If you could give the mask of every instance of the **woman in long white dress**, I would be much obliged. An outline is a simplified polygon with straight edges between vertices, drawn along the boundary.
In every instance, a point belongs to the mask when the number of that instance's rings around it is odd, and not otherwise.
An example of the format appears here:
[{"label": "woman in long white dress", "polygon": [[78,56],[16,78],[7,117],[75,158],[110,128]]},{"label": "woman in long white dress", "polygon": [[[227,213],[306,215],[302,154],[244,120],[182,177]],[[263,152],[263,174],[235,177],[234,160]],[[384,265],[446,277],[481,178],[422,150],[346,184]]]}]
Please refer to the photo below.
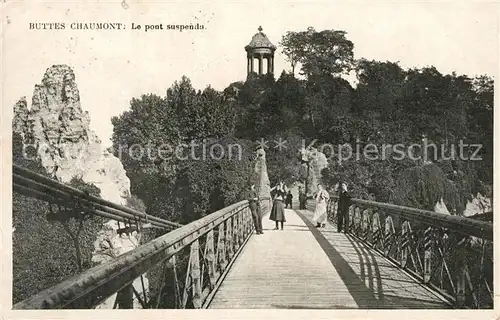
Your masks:
[{"label": "woman in long white dress", "polygon": [[325,227],[327,218],[327,204],[330,197],[327,191],[319,184],[318,186],[318,190],[315,200],[316,198],[316,206],[315,211],[313,217],[313,223],[315,223],[317,228],[318,227]]}]

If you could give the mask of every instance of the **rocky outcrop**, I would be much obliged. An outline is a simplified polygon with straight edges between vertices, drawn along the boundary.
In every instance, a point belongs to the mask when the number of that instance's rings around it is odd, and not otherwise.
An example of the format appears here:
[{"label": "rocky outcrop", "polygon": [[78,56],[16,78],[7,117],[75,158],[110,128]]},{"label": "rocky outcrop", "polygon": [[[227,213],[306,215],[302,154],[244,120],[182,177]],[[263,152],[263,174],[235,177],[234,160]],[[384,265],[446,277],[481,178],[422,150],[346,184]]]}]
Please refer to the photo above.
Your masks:
[{"label": "rocky outcrop", "polygon": [[[315,148],[311,148],[305,149],[298,150],[303,163],[302,166],[307,167],[307,163],[309,164],[308,195],[312,195],[317,192],[317,186],[321,181],[321,171],[328,166],[328,161],[325,154],[319,151]],[[307,170],[307,168],[304,169]]]},{"label": "rocky outcrop", "polygon": [[257,157],[255,166],[254,170],[255,174],[255,183],[256,189],[259,193],[260,196],[265,197],[270,197],[270,183],[267,171],[266,158],[266,152],[262,149],[258,149],[256,153],[257,153]]},{"label": "rocky outcrop", "polygon": [[463,213],[463,216],[469,217],[477,214],[481,214],[493,211],[492,206],[491,199],[487,197],[482,195],[481,193],[477,193],[477,195],[467,202],[466,207]]},{"label": "rocky outcrop", "polygon": [[[471,194],[472,199],[467,201],[465,208],[462,215],[466,217],[470,217],[475,215],[487,213],[492,211],[491,199],[480,194],[479,192],[474,198]],[[450,214],[442,197],[436,204],[433,210],[438,213]]]},{"label": "rocky outcrop", "polygon": [[32,141],[26,141],[31,140],[32,134],[32,127],[28,119],[29,115],[28,105],[27,102],[26,97],[22,97],[14,106],[13,112],[14,116],[12,126],[13,124],[13,132],[16,132],[20,134],[22,138],[25,143],[32,143]]},{"label": "rocky outcrop", "polygon": [[[123,167],[121,161],[101,146],[101,142],[94,132],[90,129],[90,115],[81,109],[79,92],[75,80],[75,76],[71,68],[65,65],[55,65],[47,69],[41,83],[35,86],[30,109],[25,98],[21,98],[14,108],[13,130],[22,136],[25,147],[29,145],[36,150],[37,156],[49,175],[64,183],[70,182],[73,177],[78,177],[87,183],[93,184],[100,189],[102,198],[115,203],[125,205],[127,199],[130,195],[130,182]],[[134,248],[138,245],[137,234],[122,236],[117,235],[118,224],[114,221],[108,221],[100,232],[96,240],[93,261],[100,263],[110,260],[117,256]],[[113,297],[101,307],[112,308],[114,302]]]},{"label": "rocky outcrop", "polygon": [[450,213],[447,208],[445,203],[444,202],[443,198],[440,198],[440,199],[436,204],[434,208],[434,210],[436,213],[449,214],[451,214]]},{"label": "rocky outcrop", "polygon": [[21,100],[16,104],[15,111],[14,129],[20,132],[23,137],[33,137],[32,141],[25,141],[35,147],[42,164],[49,174],[63,182],[68,182],[74,177],[80,177],[86,182],[96,185],[101,191],[101,195],[104,199],[121,204],[125,204],[130,192],[130,182],[120,161],[100,146],[101,142],[94,132],[90,130],[90,115],[81,109],[80,98],[73,71],[66,65],[55,65],[47,70],[41,84],[35,86],[31,107],[27,109],[25,100]]}]

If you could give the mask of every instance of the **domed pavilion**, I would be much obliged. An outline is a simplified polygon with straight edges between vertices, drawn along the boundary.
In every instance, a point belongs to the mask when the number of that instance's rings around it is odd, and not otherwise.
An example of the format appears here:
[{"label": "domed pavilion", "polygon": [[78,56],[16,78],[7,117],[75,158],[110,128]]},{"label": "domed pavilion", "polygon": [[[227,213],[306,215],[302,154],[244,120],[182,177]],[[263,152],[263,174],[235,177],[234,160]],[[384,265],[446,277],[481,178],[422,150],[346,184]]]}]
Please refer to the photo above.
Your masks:
[{"label": "domed pavilion", "polygon": [[264,65],[264,58],[267,63],[267,73],[274,73],[274,53],[276,49],[276,46],[272,44],[265,34],[261,31],[263,30],[261,26],[259,26],[258,31],[252,38],[251,42],[245,47],[247,54],[247,74],[254,72],[254,62],[256,58],[258,61],[258,74],[261,75],[265,73],[263,73]]}]

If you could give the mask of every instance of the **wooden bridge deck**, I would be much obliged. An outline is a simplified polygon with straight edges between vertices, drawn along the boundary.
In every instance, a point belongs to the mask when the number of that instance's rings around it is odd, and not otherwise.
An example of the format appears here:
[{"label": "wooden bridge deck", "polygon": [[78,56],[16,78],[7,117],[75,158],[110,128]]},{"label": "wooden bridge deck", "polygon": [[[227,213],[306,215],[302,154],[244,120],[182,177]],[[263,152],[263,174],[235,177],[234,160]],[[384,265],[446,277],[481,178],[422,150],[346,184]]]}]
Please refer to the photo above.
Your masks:
[{"label": "wooden bridge deck", "polygon": [[286,209],[286,221],[284,230],[273,230],[275,222],[263,217],[264,235],[253,235],[245,246],[212,300],[209,308],[308,308],[312,309],[357,308],[448,308],[447,304],[438,296],[424,287],[375,251],[370,249],[349,235],[338,233],[330,224],[325,228],[317,229],[311,224],[312,212],[305,210],[296,210]]}]

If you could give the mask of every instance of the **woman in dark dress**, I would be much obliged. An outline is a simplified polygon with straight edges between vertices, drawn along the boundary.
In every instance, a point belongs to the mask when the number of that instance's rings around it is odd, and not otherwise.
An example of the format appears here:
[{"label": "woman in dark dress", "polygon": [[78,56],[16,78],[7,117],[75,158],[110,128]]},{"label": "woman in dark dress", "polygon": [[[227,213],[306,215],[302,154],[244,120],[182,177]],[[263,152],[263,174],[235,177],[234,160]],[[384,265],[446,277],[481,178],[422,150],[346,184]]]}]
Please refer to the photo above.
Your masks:
[{"label": "woman in dark dress", "polygon": [[283,202],[284,202],[286,195],[283,182],[281,182],[271,189],[271,193],[273,200],[273,205],[270,216],[270,220],[275,221],[276,225],[274,230],[278,230],[278,222],[280,222],[282,231],[283,229],[284,222],[286,222]]}]

